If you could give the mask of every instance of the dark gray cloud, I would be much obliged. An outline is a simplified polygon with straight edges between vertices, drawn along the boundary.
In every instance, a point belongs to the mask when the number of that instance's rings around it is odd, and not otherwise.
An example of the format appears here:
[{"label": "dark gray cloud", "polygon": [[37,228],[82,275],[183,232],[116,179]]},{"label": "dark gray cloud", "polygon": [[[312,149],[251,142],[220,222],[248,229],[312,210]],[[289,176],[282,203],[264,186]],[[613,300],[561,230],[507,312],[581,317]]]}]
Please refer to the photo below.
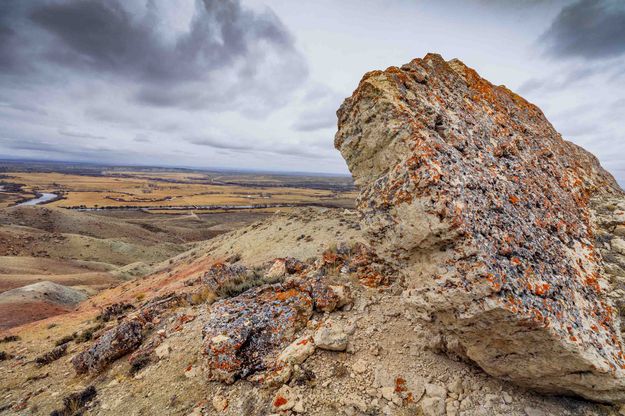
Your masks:
[{"label": "dark gray cloud", "polygon": [[545,43],[547,52],[555,57],[577,57],[587,59],[595,59],[616,57],[625,53],[625,2],[621,0],[579,0],[573,4],[563,8],[540,40]]},{"label": "dark gray cloud", "polygon": [[298,86],[307,76],[306,62],[296,49],[292,38],[278,18],[269,10],[259,13],[244,9],[238,0],[197,0],[194,14],[186,31],[174,33],[163,21],[154,2],[149,0],[145,12],[141,14],[131,11],[128,5],[142,3],[117,0],[40,0],[27,2],[7,0],[0,5],[0,66],[4,71],[5,83],[20,78],[25,81],[36,81],[57,69],[71,72],[70,78],[103,76],[132,83],[136,100],[142,104],[171,107],[229,109],[237,105],[239,97],[250,91],[268,103],[266,107],[275,107],[280,91],[271,90],[274,85],[259,88],[258,83],[266,81],[267,66],[283,77],[283,89],[287,91]]}]

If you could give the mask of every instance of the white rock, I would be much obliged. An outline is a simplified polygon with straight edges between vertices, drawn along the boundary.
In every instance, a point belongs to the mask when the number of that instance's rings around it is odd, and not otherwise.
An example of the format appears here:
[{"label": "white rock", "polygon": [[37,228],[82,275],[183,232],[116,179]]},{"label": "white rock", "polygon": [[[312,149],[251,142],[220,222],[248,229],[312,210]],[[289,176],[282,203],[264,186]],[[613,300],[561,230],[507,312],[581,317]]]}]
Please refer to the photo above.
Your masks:
[{"label": "white rock", "polygon": [[196,377],[200,374],[200,370],[199,366],[195,365],[193,366],[191,366],[185,370],[184,375],[188,378],[192,378]]},{"label": "white rock", "polygon": [[368,363],[363,359],[360,359],[354,363],[352,367],[352,368],[356,373],[360,374],[365,373],[368,367]]},{"label": "white rock", "polygon": [[284,384],[276,393],[272,401],[272,411],[279,412],[293,409],[296,403],[296,399],[294,393],[290,387]]},{"label": "white rock", "polygon": [[437,397],[442,398],[444,399],[447,395],[447,391],[446,387],[435,384],[430,383],[426,383],[428,384],[425,384],[425,388],[426,396],[431,397]]},{"label": "white rock", "polygon": [[393,387],[382,387],[380,390],[382,397],[389,401],[393,401],[393,399],[396,395]]},{"label": "white rock", "polygon": [[169,344],[164,343],[160,345],[155,349],[155,353],[157,357],[161,359],[165,358],[169,356],[171,351],[171,348]]},{"label": "white rock", "polygon": [[459,378],[455,378],[448,386],[448,390],[453,393],[455,393],[459,395],[463,393],[464,388],[463,390],[462,380]]},{"label": "white rock", "polygon": [[221,395],[217,394],[218,395],[213,396],[212,403],[214,409],[219,412],[223,411],[227,408],[229,403],[227,398]]},{"label": "white rock", "polygon": [[341,326],[330,320],[329,320],[314,334],[314,342],[317,348],[333,351],[343,351],[347,348],[348,342],[348,336],[343,330]]},{"label": "white rock", "polygon": [[424,416],[445,416],[446,410],[445,402],[442,398],[438,397],[425,397],[421,402],[421,408]]},{"label": "white rock", "polygon": [[303,405],[303,401],[301,400],[300,400],[293,406],[292,410],[296,413],[305,413],[305,409]]},{"label": "white rock", "polygon": [[504,391],[502,394],[503,399],[505,403],[509,404],[512,403],[513,399],[511,395],[508,393]]},{"label": "white rock", "polygon": [[266,275],[269,278],[276,278],[284,276],[287,273],[286,268],[286,260],[284,259],[276,259]]},{"label": "white rock", "polygon": [[532,407],[526,407],[525,406],[524,411],[527,416],[546,416],[544,412],[542,410]]},{"label": "white rock", "polygon": [[618,253],[622,255],[625,255],[625,241],[619,238],[613,238],[611,242],[612,249]]},{"label": "white rock", "polygon": [[297,339],[283,350],[277,359],[283,363],[294,364],[302,364],[308,357],[314,353],[315,349],[315,345],[311,336],[305,336]]},{"label": "white rock", "polygon": [[337,296],[339,300],[336,306],[337,309],[353,303],[353,298],[352,298],[350,289],[348,287],[340,285],[330,285],[329,287]]}]

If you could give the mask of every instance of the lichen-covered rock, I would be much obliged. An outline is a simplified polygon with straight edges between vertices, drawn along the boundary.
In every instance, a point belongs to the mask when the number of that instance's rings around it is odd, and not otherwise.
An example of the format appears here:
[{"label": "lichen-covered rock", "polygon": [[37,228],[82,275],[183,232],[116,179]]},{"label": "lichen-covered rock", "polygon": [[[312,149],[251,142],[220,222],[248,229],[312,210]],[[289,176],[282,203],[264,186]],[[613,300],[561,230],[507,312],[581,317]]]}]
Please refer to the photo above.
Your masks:
[{"label": "lichen-covered rock", "polygon": [[248,272],[247,268],[241,265],[233,265],[221,262],[217,262],[210,267],[201,278],[203,284],[204,284],[214,291],[218,290],[228,282],[241,278],[241,276],[245,276]]},{"label": "lichen-covered rock", "polygon": [[[338,303],[340,298],[329,286],[319,279],[310,280],[294,280],[281,284],[267,285],[249,290],[236,297],[219,301],[212,305],[206,324],[203,329],[203,350],[209,371],[209,379],[230,383],[257,373],[276,370],[282,374],[288,374],[280,371],[285,363],[279,360],[279,355],[296,337],[298,332],[305,327],[311,316],[315,307],[320,311],[331,312]],[[255,379],[263,380],[262,376]]]},{"label": "lichen-covered rock", "polygon": [[78,374],[88,373],[96,373],[100,371],[110,363],[119,358],[136,349],[140,346],[143,339],[142,331],[144,326],[139,320],[129,320],[104,333],[91,347],[73,357],[71,361],[75,369]]},{"label": "lichen-covered rock", "polygon": [[458,60],[446,62],[440,56],[431,54],[406,65],[368,73],[338,111],[339,127],[334,143],[345,158],[360,191],[358,205],[364,226],[377,253],[403,273],[408,288],[405,299],[419,308],[425,318],[464,354],[492,375],[548,392],[574,393],[597,401],[625,401],[625,369],[618,315],[607,293],[610,288],[601,254],[595,245],[591,200],[603,195],[623,200],[622,190],[591,154],[561,138],[539,109],[504,87],[492,85]]}]

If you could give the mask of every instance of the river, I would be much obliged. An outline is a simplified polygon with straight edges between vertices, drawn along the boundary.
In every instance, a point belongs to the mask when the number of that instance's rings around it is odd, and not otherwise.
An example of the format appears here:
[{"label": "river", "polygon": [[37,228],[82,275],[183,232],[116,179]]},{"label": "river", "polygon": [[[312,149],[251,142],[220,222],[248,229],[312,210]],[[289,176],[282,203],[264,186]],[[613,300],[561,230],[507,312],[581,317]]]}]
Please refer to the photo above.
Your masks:
[{"label": "river", "polygon": [[37,205],[51,201],[55,199],[59,195],[52,193],[42,193],[39,197],[25,201],[17,205],[20,206],[30,206]]}]

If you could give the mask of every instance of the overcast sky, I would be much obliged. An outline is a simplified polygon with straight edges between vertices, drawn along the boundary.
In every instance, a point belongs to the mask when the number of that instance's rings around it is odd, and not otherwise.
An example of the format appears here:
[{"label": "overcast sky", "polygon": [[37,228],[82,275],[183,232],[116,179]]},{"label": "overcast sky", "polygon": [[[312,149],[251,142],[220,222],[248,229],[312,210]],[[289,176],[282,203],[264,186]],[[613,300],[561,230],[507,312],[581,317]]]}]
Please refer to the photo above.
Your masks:
[{"label": "overcast sky", "polygon": [[590,149],[621,182],[625,180],[625,0],[320,0],[303,2],[290,0],[75,0],[1,0],[0,5],[0,157],[158,165],[347,173],[346,165],[332,144],[336,123],[335,111],[345,97],[350,95],[365,71],[402,64],[433,51],[448,59],[459,58],[495,84],[505,84],[542,108],[557,129],[568,139]]}]

